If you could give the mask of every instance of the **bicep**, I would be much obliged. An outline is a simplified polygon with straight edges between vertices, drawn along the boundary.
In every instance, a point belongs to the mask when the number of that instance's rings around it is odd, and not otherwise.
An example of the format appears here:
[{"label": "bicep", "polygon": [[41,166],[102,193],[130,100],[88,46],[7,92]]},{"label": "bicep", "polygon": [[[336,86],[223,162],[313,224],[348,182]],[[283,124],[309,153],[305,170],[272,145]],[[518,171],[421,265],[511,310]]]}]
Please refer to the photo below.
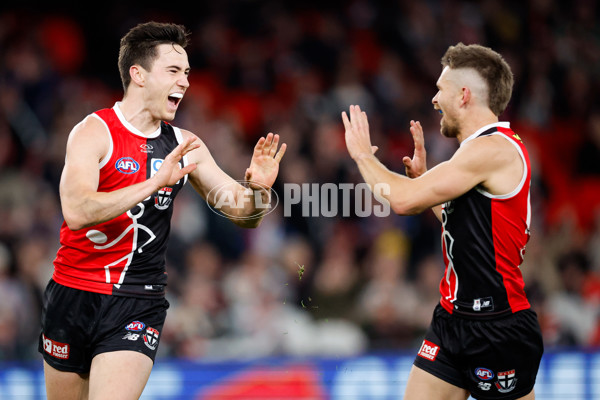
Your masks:
[{"label": "bicep", "polygon": [[195,190],[207,201],[214,206],[214,199],[209,194],[219,189],[223,190],[229,187],[234,188],[238,188],[239,184],[219,167],[206,146],[202,143],[200,147],[194,150],[190,153],[188,158],[189,162],[193,162],[198,164],[197,168],[189,174],[189,180]]},{"label": "bicep", "polygon": [[484,161],[481,156],[470,151],[458,151],[450,160],[441,163],[434,167],[418,178],[412,179],[406,183],[413,186],[409,188],[408,203],[405,207],[413,211],[409,213],[420,212],[429,208],[442,204],[447,201],[455,199],[475,187],[484,181],[489,167]]},{"label": "bicep", "polygon": [[431,206],[437,205],[456,198],[460,196],[479,184],[482,180],[481,174],[463,163],[454,160],[450,160],[440,164],[431,170],[431,173],[423,179],[427,185],[431,187],[430,196],[430,200]]}]

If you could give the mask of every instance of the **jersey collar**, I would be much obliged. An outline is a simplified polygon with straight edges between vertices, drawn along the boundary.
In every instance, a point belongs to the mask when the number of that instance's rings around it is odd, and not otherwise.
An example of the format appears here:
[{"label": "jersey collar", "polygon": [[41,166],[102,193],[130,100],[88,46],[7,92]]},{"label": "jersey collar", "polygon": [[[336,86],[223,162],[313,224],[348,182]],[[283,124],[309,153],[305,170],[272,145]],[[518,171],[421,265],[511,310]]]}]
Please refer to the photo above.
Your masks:
[{"label": "jersey collar", "polygon": [[120,111],[120,106],[121,102],[116,102],[113,108],[117,116],[122,124],[131,132],[136,135],[149,139],[155,138],[159,136],[161,132],[161,126],[157,127],[159,128],[148,136],[139,130],[126,120],[121,110]]},{"label": "jersey collar", "polygon": [[500,127],[510,129],[510,124],[511,123],[502,121],[502,122],[491,123],[480,128],[474,133],[472,134],[460,143],[460,147],[461,146],[477,137],[482,133],[491,128],[496,127]]}]

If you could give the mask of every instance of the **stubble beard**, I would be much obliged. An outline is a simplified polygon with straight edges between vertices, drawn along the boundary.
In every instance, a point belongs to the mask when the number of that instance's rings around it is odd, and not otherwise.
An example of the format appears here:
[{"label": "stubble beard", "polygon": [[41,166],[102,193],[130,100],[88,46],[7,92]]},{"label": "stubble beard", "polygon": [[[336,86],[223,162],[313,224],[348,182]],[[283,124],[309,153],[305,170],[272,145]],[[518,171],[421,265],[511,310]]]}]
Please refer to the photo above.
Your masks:
[{"label": "stubble beard", "polygon": [[460,127],[459,123],[455,120],[450,119],[447,115],[445,115],[441,125],[441,130],[440,128],[441,133],[444,137],[451,138],[457,138],[460,133]]}]

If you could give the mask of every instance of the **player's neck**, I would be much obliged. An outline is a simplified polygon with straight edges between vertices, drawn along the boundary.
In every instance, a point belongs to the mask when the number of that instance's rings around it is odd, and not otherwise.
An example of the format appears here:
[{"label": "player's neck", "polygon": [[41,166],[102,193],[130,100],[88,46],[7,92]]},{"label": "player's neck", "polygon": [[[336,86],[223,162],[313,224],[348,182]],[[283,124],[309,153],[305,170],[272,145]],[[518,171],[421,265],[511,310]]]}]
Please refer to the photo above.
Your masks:
[{"label": "player's neck", "polygon": [[120,103],[119,107],[126,120],[141,132],[147,135],[154,133],[160,125],[160,120],[156,120],[152,115],[150,110],[143,101],[140,101],[131,96],[126,95]]},{"label": "player's neck", "polygon": [[463,119],[461,126],[461,131],[457,137],[459,144],[464,140],[481,128],[487,125],[500,122],[499,121],[498,117],[490,111],[488,110],[481,112],[475,112],[471,113]]}]

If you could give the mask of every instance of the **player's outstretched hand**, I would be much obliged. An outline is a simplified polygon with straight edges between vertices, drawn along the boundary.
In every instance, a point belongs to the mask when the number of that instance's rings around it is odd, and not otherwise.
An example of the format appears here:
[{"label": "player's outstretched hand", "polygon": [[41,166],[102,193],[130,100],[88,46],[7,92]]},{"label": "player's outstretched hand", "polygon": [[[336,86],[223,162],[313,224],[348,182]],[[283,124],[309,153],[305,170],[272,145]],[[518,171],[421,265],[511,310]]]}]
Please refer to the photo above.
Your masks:
[{"label": "player's outstretched hand", "polygon": [[410,120],[410,131],[412,135],[414,143],[414,153],[412,159],[407,156],[403,156],[403,163],[408,177],[413,178],[419,177],[427,171],[426,160],[426,152],[424,144],[424,138],[423,129],[419,121]]},{"label": "player's outstretched hand", "polygon": [[342,112],[342,119],[345,129],[345,139],[348,151],[350,155],[355,161],[362,156],[371,156],[378,150],[377,146],[371,146],[368,120],[365,112],[361,110],[359,106],[351,105],[349,109],[350,117],[345,112]]},{"label": "player's outstretched hand", "polygon": [[163,187],[172,186],[186,175],[196,169],[197,165],[196,163],[192,163],[182,168],[179,162],[182,158],[184,156],[191,151],[200,147],[200,143],[195,143],[195,137],[188,137],[181,143],[167,156],[154,176],[155,181],[157,186],[157,190]]},{"label": "player's outstretched hand", "polygon": [[277,177],[279,169],[279,164],[286,151],[287,146],[284,142],[279,148],[279,135],[270,133],[265,137],[261,137],[255,146],[251,162],[245,173],[245,180],[249,182],[249,187],[253,189],[260,189],[271,188]]}]

